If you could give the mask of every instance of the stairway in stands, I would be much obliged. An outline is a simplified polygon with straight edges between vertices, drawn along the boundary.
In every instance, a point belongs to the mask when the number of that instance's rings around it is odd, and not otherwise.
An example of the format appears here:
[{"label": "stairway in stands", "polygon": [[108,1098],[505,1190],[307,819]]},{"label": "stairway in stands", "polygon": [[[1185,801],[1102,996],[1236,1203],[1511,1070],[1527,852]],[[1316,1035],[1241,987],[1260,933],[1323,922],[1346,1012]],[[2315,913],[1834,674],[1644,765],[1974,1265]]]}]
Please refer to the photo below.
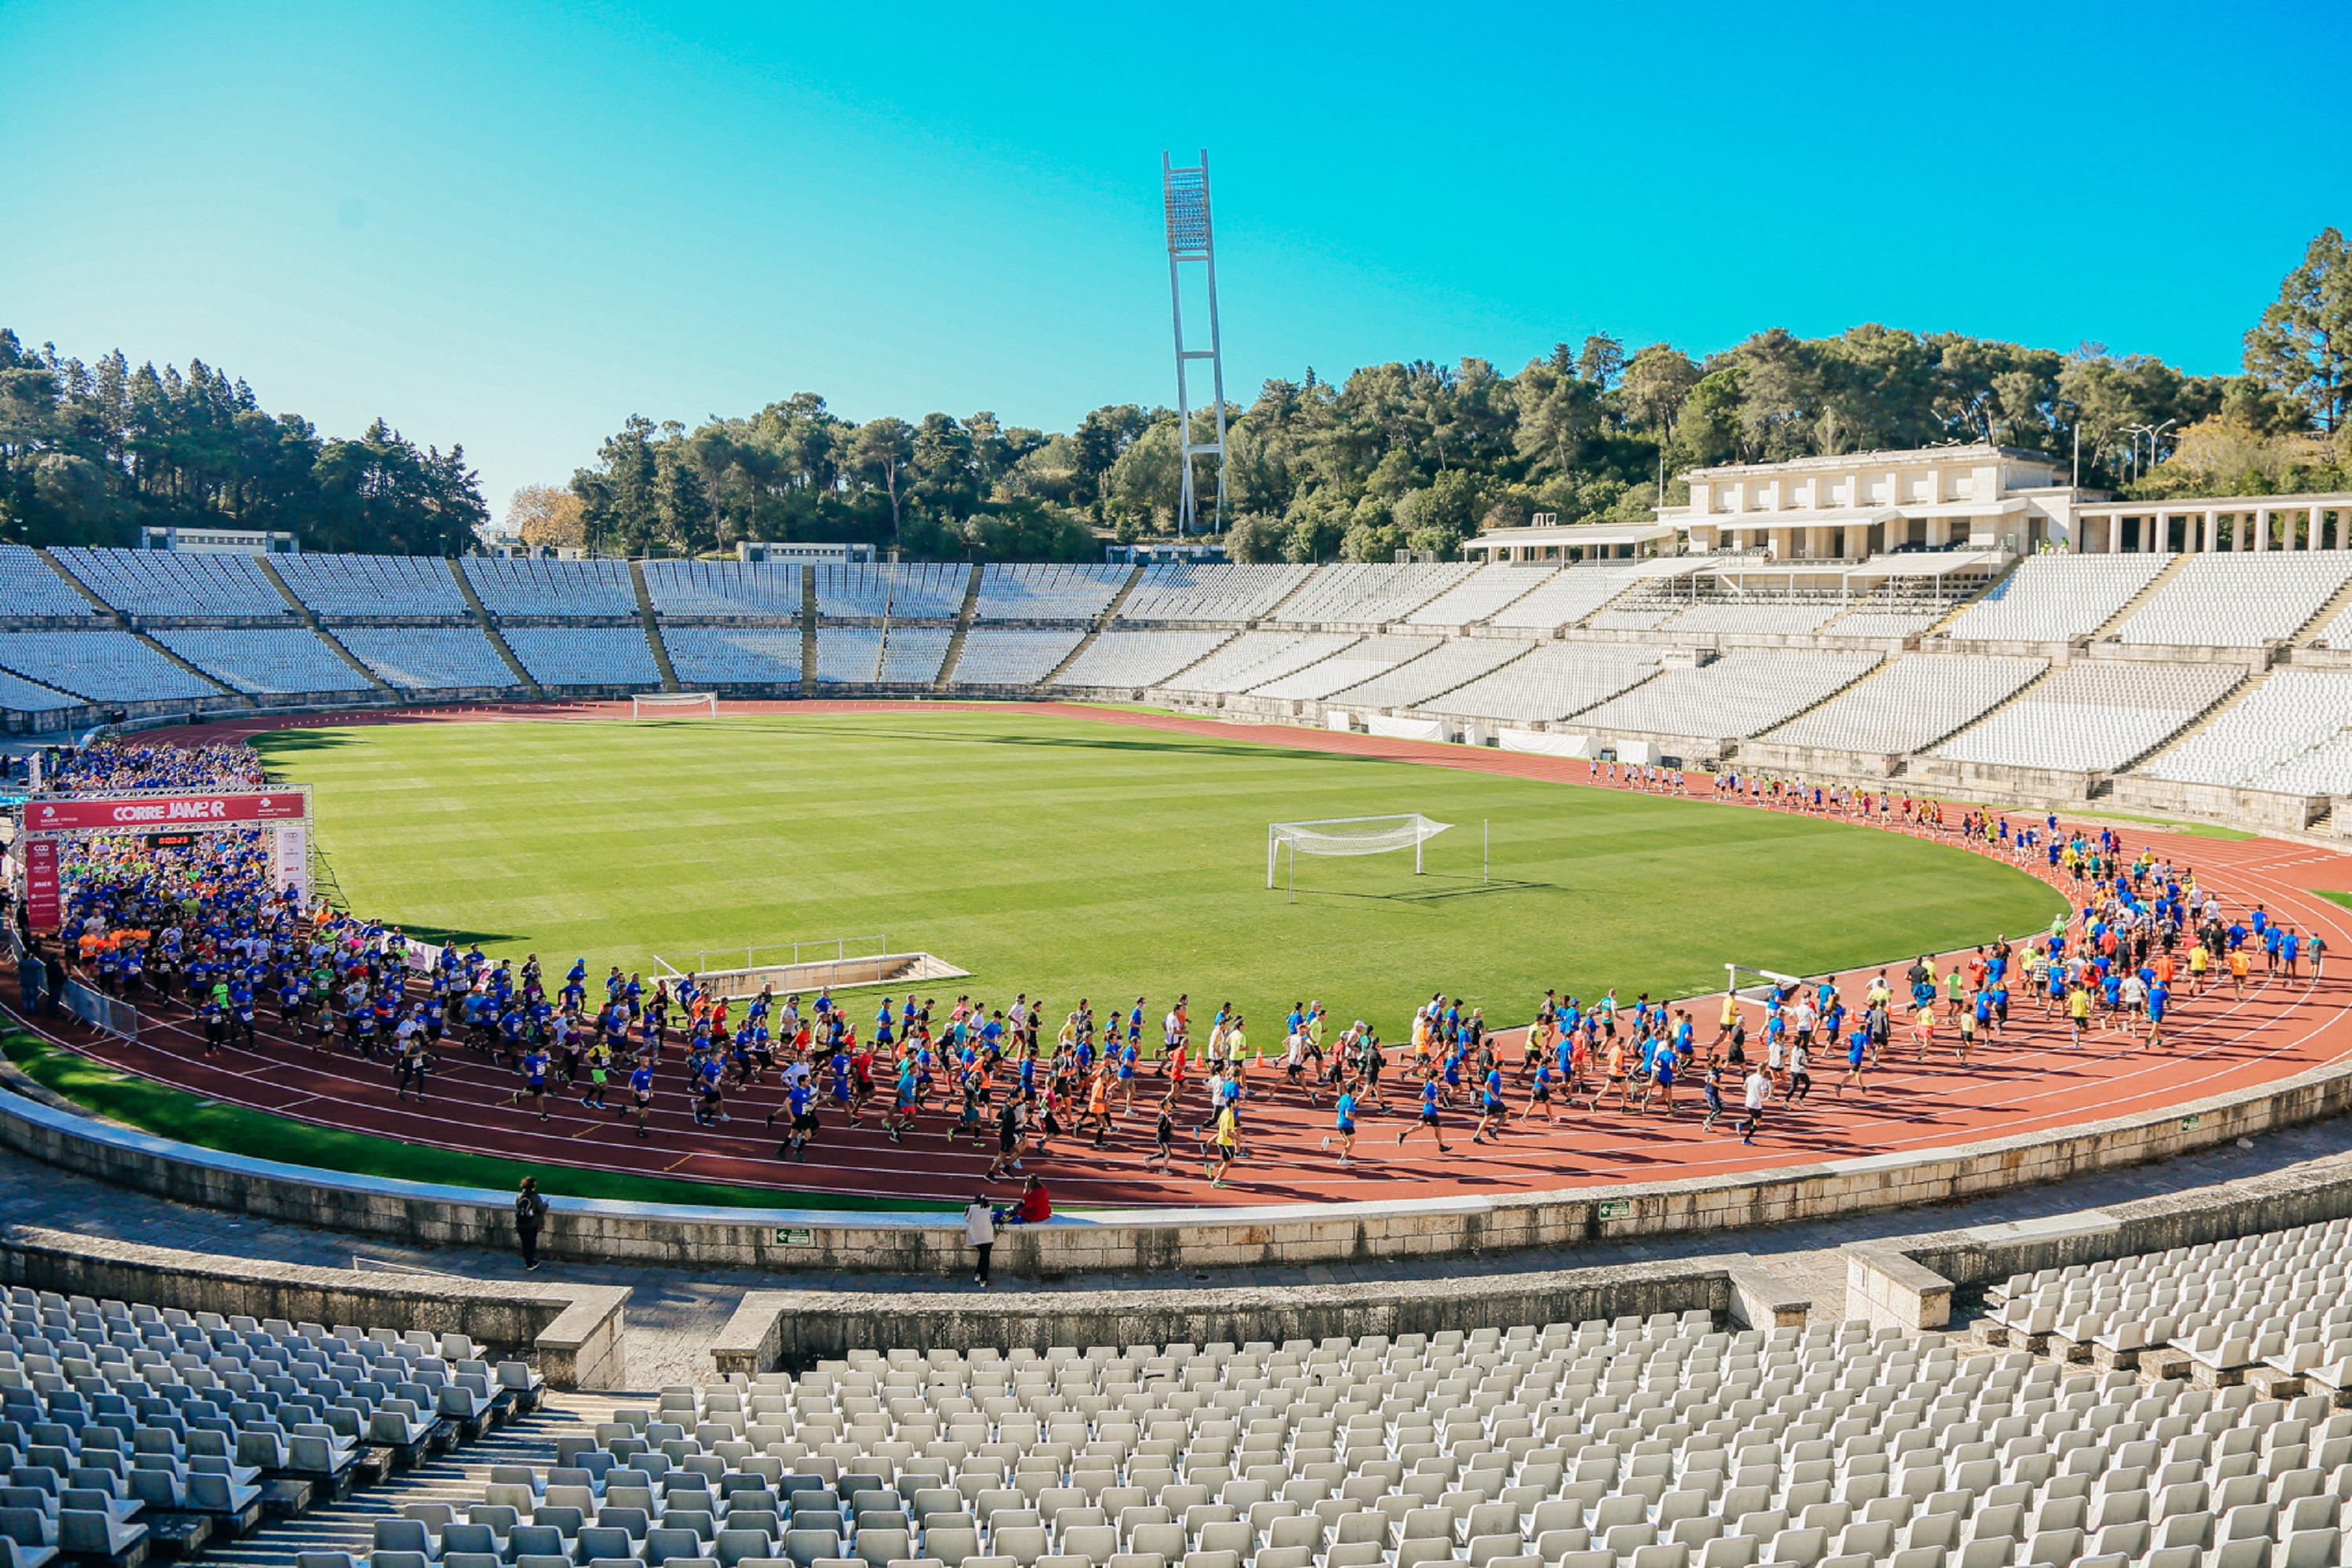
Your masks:
[{"label": "stairway in stands", "polygon": [[1112,624],[1147,569],[1142,563],[1137,563],[1115,596],[1089,625],[1084,637],[1057,665],[1036,683],[1041,688],[1051,687],[1061,678],[1062,674],[1087,650]]},{"label": "stairway in stands", "polygon": [[982,563],[974,563],[971,566],[964,597],[960,607],[955,626],[939,672],[932,684],[935,691],[946,691],[950,687],[975,615],[983,568]]},{"label": "stairway in stands", "polygon": [[2091,634],[2089,640],[2094,643],[2116,631],[2176,577],[2194,557],[2185,552],[2172,556],[2159,573],[2154,576],[2143,589]]},{"label": "stairway in stands", "polygon": [[449,1503],[463,1522],[467,1506],[480,1501],[494,1464],[530,1464],[543,1468],[556,1463],[556,1439],[565,1436],[593,1436],[597,1422],[610,1421],[616,1404],[647,1405],[645,1397],[593,1393],[553,1393],[539,1411],[513,1421],[481,1438],[404,1472],[395,1472],[381,1485],[356,1490],[345,1500],[320,1505],[299,1519],[268,1523],[241,1542],[215,1543],[204,1549],[200,1563],[229,1568],[292,1568],[299,1552],[346,1552],[362,1559],[371,1550],[373,1521],[400,1516],[404,1503]]},{"label": "stairway in stands", "polygon": [[319,618],[310,606],[301,601],[266,554],[257,561],[261,573],[275,587],[299,619],[350,668],[381,693],[396,700],[400,694],[385,680],[358,658]]},{"label": "stairway in stands", "polygon": [[548,694],[531,676],[506,640],[464,572],[458,558],[451,557],[446,563],[464,600],[478,628],[511,673],[516,684],[525,689],[534,700],[545,700]]},{"label": "stairway in stands", "polygon": [[664,640],[641,561],[633,559],[627,563],[640,621],[660,679],[663,691],[674,693],[683,690]]}]

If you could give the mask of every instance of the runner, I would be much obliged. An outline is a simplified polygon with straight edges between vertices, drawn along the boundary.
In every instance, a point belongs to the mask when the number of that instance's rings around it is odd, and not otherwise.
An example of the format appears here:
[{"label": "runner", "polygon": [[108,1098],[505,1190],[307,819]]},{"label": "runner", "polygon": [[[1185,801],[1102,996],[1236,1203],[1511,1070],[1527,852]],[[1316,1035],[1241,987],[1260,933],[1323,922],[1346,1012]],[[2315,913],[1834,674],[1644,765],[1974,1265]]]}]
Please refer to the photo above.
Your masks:
[{"label": "runner", "polygon": [[1425,1127],[1431,1133],[1440,1153],[1444,1154],[1446,1151],[1442,1133],[1440,1087],[1434,1079],[1424,1079],[1422,1087],[1421,1104],[1416,1123],[1400,1131],[1396,1142],[1402,1146],[1412,1132]]},{"label": "runner", "polygon": [[1356,1100],[1351,1089],[1343,1087],[1339,1089],[1335,1104],[1335,1119],[1333,1131],[1323,1136],[1320,1147],[1328,1149],[1334,1137],[1339,1139],[1340,1146],[1337,1163],[1342,1168],[1352,1168],[1351,1155],[1357,1135],[1356,1112]]}]

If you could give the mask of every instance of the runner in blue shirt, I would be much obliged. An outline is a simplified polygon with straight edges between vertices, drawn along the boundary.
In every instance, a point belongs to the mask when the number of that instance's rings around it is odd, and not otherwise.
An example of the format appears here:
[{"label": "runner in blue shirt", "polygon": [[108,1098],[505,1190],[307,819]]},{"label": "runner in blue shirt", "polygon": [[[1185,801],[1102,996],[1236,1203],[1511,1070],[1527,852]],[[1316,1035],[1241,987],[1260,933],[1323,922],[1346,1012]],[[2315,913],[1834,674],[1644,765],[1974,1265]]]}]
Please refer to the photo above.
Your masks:
[{"label": "runner in blue shirt", "polygon": [[1440,1113],[1440,1088],[1434,1079],[1423,1082],[1420,1111],[1414,1126],[1400,1131],[1397,1142],[1402,1146],[1412,1131],[1423,1127],[1430,1131],[1441,1154],[1446,1152],[1443,1138]]},{"label": "runner in blue shirt", "polygon": [[1321,1148],[1328,1149],[1335,1135],[1341,1142],[1338,1163],[1341,1168],[1351,1167],[1351,1154],[1357,1134],[1356,1116],[1357,1103],[1351,1089],[1342,1088],[1335,1103],[1334,1131],[1322,1138]]},{"label": "runner in blue shirt", "polygon": [[519,1105],[526,1092],[530,1096],[541,1121],[550,1120],[545,1105],[548,1088],[547,1077],[550,1061],[548,1054],[542,1047],[533,1047],[523,1058],[521,1068],[525,1081],[509,1099],[509,1105]]},{"label": "runner in blue shirt", "polygon": [[1498,1068],[1489,1068],[1483,1081],[1479,1119],[1472,1139],[1473,1143],[1484,1142],[1490,1132],[1499,1136],[1507,1124],[1507,1108],[1503,1097],[1503,1079]]}]

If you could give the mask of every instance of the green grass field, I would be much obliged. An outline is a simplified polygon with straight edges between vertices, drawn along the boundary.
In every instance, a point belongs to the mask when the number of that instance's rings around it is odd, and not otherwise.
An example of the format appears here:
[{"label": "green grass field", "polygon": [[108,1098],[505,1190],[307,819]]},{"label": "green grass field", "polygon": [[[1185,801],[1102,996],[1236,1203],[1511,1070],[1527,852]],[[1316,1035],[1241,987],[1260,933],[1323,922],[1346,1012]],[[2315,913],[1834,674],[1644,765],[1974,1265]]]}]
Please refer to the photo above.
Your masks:
[{"label": "green grass field", "polygon": [[[352,907],[432,938],[481,942],[495,954],[535,951],[556,971],[575,957],[653,973],[656,952],[684,963],[751,943],[886,934],[893,950],[929,950],[974,977],[921,989],[1006,1004],[1024,990],[1057,1013],[1087,995],[1099,1012],[1148,994],[1153,1015],[1187,991],[1199,1016],[1231,1000],[1265,1025],[1309,995],[1395,1036],[1415,1005],[1439,988],[1482,1005],[1498,1024],[1522,1023],[1544,989],[1682,995],[1719,988],[1727,959],[1799,973],[1875,964],[2045,925],[2061,901],[2037,880],[1974,855],[1896,835],[1768,813],[1084,721],[944,711],[656,721],[425,724],[282,731],[257,742],[276,777],[318,785],[319,841]],[[1427,847],[1428,876],[1413,877],[1409,855],[1299,860],[1297,902],[1264,888],[1267,821],[1416,811],[1458,826]],[[1480,882],[1481,819],[1491,824],[1493,882]]]}]

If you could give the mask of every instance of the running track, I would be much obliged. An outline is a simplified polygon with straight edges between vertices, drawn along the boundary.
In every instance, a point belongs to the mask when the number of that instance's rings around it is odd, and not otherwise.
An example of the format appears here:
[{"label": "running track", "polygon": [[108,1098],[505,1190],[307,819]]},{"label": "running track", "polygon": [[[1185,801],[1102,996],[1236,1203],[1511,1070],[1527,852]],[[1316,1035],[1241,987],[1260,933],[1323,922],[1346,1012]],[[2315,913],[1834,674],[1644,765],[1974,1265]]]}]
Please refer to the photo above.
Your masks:
[{"label": "running track", "polygon": [[[1900,1022],[1884,1070],[1841,1099],[1842,1051],[1819,1054],[1811,1104],[1771,1112],[1754,1146],[1701,1128],[1696,1085],[1678,1088],[1679,1116],[1564,1110],[1557,1125],[1519,1121],[1496,1143],[1471,1145],[1469,1115],[1449,1115],[1444,1155],[1422,1133],[1398,1147],[1418,1090],[1388,1076],[1396,1114],[1365,1113],[1352,1170],[1318,1147],[1331,1115],[1258,1073],[1249,1111],[1249,1155],[1221,1190],[1209,1187],[1190,1151],[1203,1100],[1195,1088],[1179,1116],[1179,1158],[1171,1173],[1151,1168],[1150,1071],[1139,1079],[1139,1106],[1101,1149],[1067,1136],[1025,1164],[1048,1177],[1062,1203],[1092,1205],[1241,1205],[1505,1193],[1717,1176],[1839,1159],[1915,1152],[2159,1109],[2292,1076],[2352,1054],[2352,997],[2344,910],[2315,897],[2315,889],[2352,888],[2352,857],[2278,840],[2220,841],[2097,820],[2197,869],[2233,910],[2259,900],[2284,921],[2326,933],[2337,962],[2323,983],[2254,974],[2242,1001],[2221,990],[2177,1004],[2162,1049],[2101,1035],[2078,1051],[2032,999],[2014,1005],[2008,1038],[1980,1046],[1970,1070],[1961,1071],[1943,1036],[1930,1062],[1917,1066]],[[201,1036],[178,1006],[153,1010],[135,1047],[75,1028],[53,1037],[99,1060],[213,1099],[325,1126],[530,1162],[817,1194],[961,1201],[979,1186],[989,1154],[950,1141],[950,1117],[930,1113],[902,1146],[832,1113],[804,1164],[782,1161],[761,1121],[778,1096],[772,1083],[730,1097],[731,1124],[709,1130],[693,1126],[674,1057],[659,1082],[650,1140],[559,1093],[549,1096],[550,1121],[505,1104],[517,1079],[457,1044],[445,1045],[427,1105],[395,1101],[387,1067],[275,1037],[265,1015],[257,1045],[200,1059]],[[1496,751],[1052,703],[1004,703],[727,702],[724,712],[802,715],[934,710],[1038,713],[1590,785],[1584,763]],[[626,718],[625,702],[397,710],[247,719],[172,731],[170,741],[195,745],[297,726]],[[1717,1010],[1712,1002],[1690,1005],[1704,1046]],[[1866,975],[1846,973],[1850,1003]]]}]

